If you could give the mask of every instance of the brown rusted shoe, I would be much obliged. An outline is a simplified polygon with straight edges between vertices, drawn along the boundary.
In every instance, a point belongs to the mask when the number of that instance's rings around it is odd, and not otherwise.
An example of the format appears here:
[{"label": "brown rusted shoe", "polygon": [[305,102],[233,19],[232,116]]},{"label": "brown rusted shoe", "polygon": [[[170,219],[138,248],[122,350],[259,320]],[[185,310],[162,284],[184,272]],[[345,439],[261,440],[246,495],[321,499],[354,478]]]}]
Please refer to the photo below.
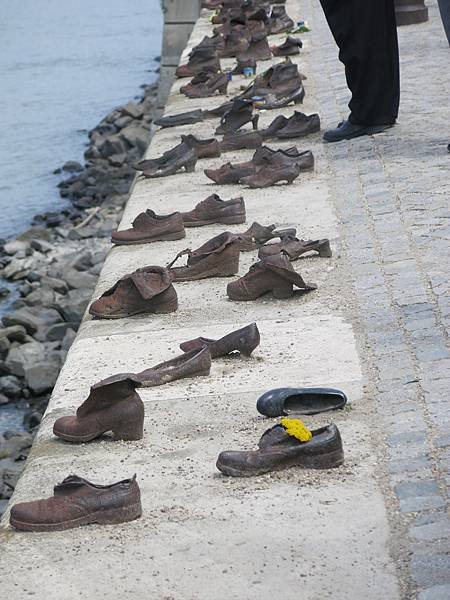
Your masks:
[{"label": "brown rusted shoe", "polygon": [[144,212],[139,214],[134,220],[131,228],[124,230],[112,232],[112,243],[119,245],[127,245],[147,243],[156,241],[175,240],[180,239],[185,237],[185,233],[182,215],[178,212],[167,215],[158,215],[153,211],[148,209]]},{"label": "brown rusted shoe", "polygon": [[221,72],[203,81],[199,82],[191,85],[181,89],[182,93],[189,98],[201,98],[213,96],[217,92],[220,94],[226,94],[229,82],[227,74]]},{"label": "brown rusted shoe", "polygon": [[300,53],[300,49],[303,45],[302,41],[298,38],[297,38],[288,35],[284,43],[278,46],[271,47],[271,50],[274,56],[279,57],[296,55]]},{"label": "brown rusted shoe", "polygon": [[273,297],[277,299],[284,299],[292,297],[294,294],[293,286],[297,286],[301,291],[306,292],[316,289],[317,285],[305,283],[303,279],[299,274],[295,272],[286,256],[282,254],[268,256],[251,266],[249,271],[246,275],[235,281],[228,284],[227,289],[227,295],[231,300],[242,301],[247,301],[254,300],[267,293],[272,292]]},{"label": "brown rusted shoe", "polygon": [[216,223],[225,224],[237,224],[245,222],[246,217],[245,204],[242,197],[234,198],[227,201],[223,200],[216,194],[212,194],[204,200],[196,205],[196,206],[191,212],[182,213],[182,217],[185,227],[197,227]]},{"label": "brown rusted shoe", "polygon": [[243,131],[225,135],[219,143],[221,153],[235,151],[242,149],[254,149],[259,148],[262,144],[263,138],[258,131]]},{"label": "brown rusted shoe", "polygon": [[201,348],[190,351],[134,375],[140,383],[142,387],[155,387],[177,380],[184,378],[198,376],[205,376],[209,375],[211,366],[211,355],[208,347],[201,347]]},{"label": "brown rusted shoe", "polygon": [[216,128],[215,134],[230,134],[237,131],[247,123],[251,122],[254,130],[256,130],[258,125],[259,115],[253,115],[253,100],[236,98],[222,116],[220,121],[220,125]]},{"label": "brown rusted shoe", "polygon": [[279,243],[268,244],[261,247],[258,253],[259,258],[263,258],[275,254],[282,252],[287,255],[290,261],[296,260],[303,255],[313,251],[318,252],[319,257],[331,257],[332,253],[329,240],[328,239],[312,240],[300,240],[293,236],[283,236]]},{"label": "brown rusted shoe", "polygon": [[[201,72],[207,72],[216,73],[221,70],[220,60],[219,59],[216,48],[212,45],[204,45],[192,50],[187,64],[181,65],[177,68],[175,73],[178,78],[192,77]],[[223,36],[216,36],[221,38]]]},{"label": "brown rusted shoe", "polygon": [[253,35],[250,41],[248,48],[236,55],[239,61],[245,61],[254,60],[255,62],[260,61],[264,61],[272,59],[272,54],[269,46],[266,33],[262,35]]},{"label": "brown rusted shoe", "polygon": [[313,436],[307,441],[301,441],[287,431],[290,430],[279,424],[269,430],[264,434],[256,451],[226,451],[219,454],[216,466],[224,475],[241,477],[259,475],[272,471],[286,469],[294,466],[307,469],[328,469],[338,467],[344,463],[344,455],[342,441],[338,428],[334,424],[309,432]]},{"label": "brown rusted shoe", "polygon": [[305,137],[306,135],[320,131],[320,120],[319,115],[315,113],[310,115],[307,115],[296,110],[293,115],[288,120],[284,127],[278,130],[275,135],[278,139],[290,139],[294,138]]},{"label": "brown rusted shoe", "polygon": [[284,181],[291,185],[295,179],[300,175],[301,169],[296,163],[292,165],[279,167],[275,166],[263,167],[256,173],[250,176],[241,178],[240,181],[242,184],[247,185],[251,188],[263,188],[272,186],[280,182]]},{"label": "brown rusted shoe", "polygon": [[219,157],[221,153],[219,142],[214,138],[204,139],[200,139],[190,133],[189,135],[182,135],[181,138],[186,144],[195,150],[199,159],[204,158],[210,158]]},{"label": "brown rusted shoe", "polygon": [[217,340],[201,337],[180,344],[180,348],[185,352],[187,352],[205,347],[209,348],[212,358],[228,355],[233,352],[238,352],[246,356],[250,356],[253,351],[260,343],[260,334],[256,322],[245,327],[232,332]]},{"label": "brown rusted shoe", "polygon": [[68,442],[84,443],[100,437],[105,433],[112,431],[116,440],[138,440],[143,438],[144,404],[135,389],[141,385],[139,380],[133,374],[120,374],[101,381],[92,386],[88,397],[78,409],[75,416],[67,416],[61,417],[55,421],[53,428],[54,435]]},{"label": "brown rusted shoe", "polygon": [[141,516],[142,511],[139,487],[136,480],[136,476],[110,485],[97,485],[75,475],[70,475],[59,484],[54,487],[54,495],[50,498],[27,502],[18,503],[12,507],[10,515],[10,524],[17,530],[43,532],[64,530],[91,524],[117,524],[134,520]]},{"label": "brown rusted shoe", "polygon": [[193,172],[198,158],[196,150],[184,141],[170,150],[163,153],[163,155],[155,159],[144,159],[137,164],[136,168],[142,171],[142,175],[147,178],[154,178],[172,175],[184,168],[186,172]]},{"label": "brown rusted shoe", "polygon": [[[239,244],[235,235],[229,232],[224,232],[208,241],[195,251],[185,250],[179,253],[171,263],[167,266],[172,276],[174,281],[189,281],[212,277],[228,277],[237,273],[239,268]],[[178,258],[186,254],[188,255],[187,266],[183,267],[172,267]]]},{"label": "brown rusted shoe", "polygon": [[239,242],[241,252],[248,252],[256,249],[262,246],[269,241],[277,237],[281,239],[288,237],[295,237],[296,233],[296,229],[292,228],[277,230],[273,224],[268,226],[263,226],[256,222],[253,222],[251,226],[244,232],[236,234]]},{"label": "brown rusted shoe", "polygon": [[90,314],[97,318],[112,319],[127,317],[142,313],[157,314],[175,312],[178,307],[177,294],[172,284],[173,276],[167,269],[157,266],[149,266],[137,270],[130,274],[123,277],[111,288],[103,293],[101,297],[93,302],[89,309]]},{"label": "brown rusted shoe", "polygon": [[233,184],[238,183],[244,177],[252,175],[254,172],[254,165],[246,166],[235,166],[231,163],[227,163],[218,169],[205,169],[204,172],[207,177],[218,184]]},{"label": "brown rusted shoe", "polygon": [[290,31],[294,28],[294,21],[287,15],[285,6],[281,6],[275,5],[272,10],[269,21],[268,25],[270,34],[277,34]]}]

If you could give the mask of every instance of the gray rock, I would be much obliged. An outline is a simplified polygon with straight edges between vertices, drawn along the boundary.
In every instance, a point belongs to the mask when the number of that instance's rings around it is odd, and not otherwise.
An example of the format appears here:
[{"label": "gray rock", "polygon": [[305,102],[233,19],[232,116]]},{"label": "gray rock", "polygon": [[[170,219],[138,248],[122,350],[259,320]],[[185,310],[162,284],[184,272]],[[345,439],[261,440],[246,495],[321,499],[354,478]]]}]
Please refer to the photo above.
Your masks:
[{"label": "gray rock", "polygon": [[70,161],[65,162],[63,166],[62,167],[63,170],[67,172],[78,172],[83,171],[83,167],[79,162],[72,160],[68,160]]},{"label": "gray rock", "polygon": [[33,341],[10,349],[4,364],[11,374],[21,377],[25,377],[26,370],[30,365],[34,365],[37,363],[41,363],[45,364],[46,350],[44,345],[36,341]]},{"label": "gray rock", "polygon": [[1,328],[0,331],[0,339],[5,338],[12,342],[15,341],[19,342],[23,342],[26,336],[26,329],[21,325],[13,325],[13,326]]},{"label": "gray rock", "polygon": [[2,321],[5,326],[19,325],[23,325],[28,333],[32,335],[37,332],[39,328],[45,327],[62,320],[59,314],[55,309],[47,308],[41,308],[29,307],[17,310],[13,313],[2,318]]},{"label": "gray rock", "polygon": [[7,396],[0,392],[0,405],[2,405],[7,404],[10,400]]},{"label": "gray rock", "polygon": [[[125,115],[132,117],[134,119],[139,119],[142,117],[143,113],[143,108],[142,106],[130,101],[125,105],[121,108],[121,112]],[[117,121],[116,124],[117,126]]]},{"label": "gray rock", "polygon": [[[97,146],[100,153],[103,158],[116,154],[120,154],[126,151],[127,147],[124,142],[123,138],[116,134],[113,134],[103,139]],[[121,133],[122,136],[123,132],[128,128],[125,128]]]},{"label": "gray rock", "polygon": [[64,276],[65,281],[66,281],[70,288],[74,289],[87,288],[91,290],[95,287],[97,280],[95,276],[85,271],[78,271],[72,268],[73,269],[68,269]]},{"label": "gray rock", "polygon": [[25,369],[25,378],[30,389],[36,394],[40,394],[53,388],[55,384],[60,371],[60,364],[56,362],[41,361],[43,362],[37,362]]},{"label": "gray rock", "polygon": [[44,306],[42,307],[50,308],[55,305],[56,299],[56,295],[55,291],[50,288],[44,287],[40,287],[27,295],[24,301],[28,306],[33,307]]},{"label": "gray rock", "polygon": [[79,323],[81,320],[89,302],[91,301],[92,291],[86,288],[81,288],[79,289],[69,291],[67,295],[60,301],[59,308],[64,317],[65,321]]},{"label": "gray rock", "polygon": [[128,116],[123,116],[121,117],[115,121],[115,125],[119,130],[127,126],[133,122],[133,118],[132,118]]},{"label": "gray rock", "polygon": [[0,337],[0,354],[2,354],[6,353],[9,349],[11,345],[11,343],[7,337],[6,336],[4,337]]},{"label": "gray rock", "polygon": [[28,247],[27,243],[23,241],[13,240],[14,241],[7,242],[4,246],[4,250],[7,254],[12,255],[13,255],[21,251],[24,252],[26,251]]},{"label": "gray rock", "polygon": [[73,331],[73,329],[77,324],[72,323],[68,322],[62,322],[64,323],[59,323],[51,326],[46,332],[46,339],[49,341],[61,341],[64,339],[67,332],[69,330]]},{"label": "gray rock", "polygon": [[9,295],[11,291],[9,288],[5,287],[1,286],[3,287],[0,287],[0,298],[4,298],[8,296]]},{"label": "gray rock", "polygon": [[22,386],[20,380],[16,377],[12,375],[0,377],[0,389],[3,394],[10,398],[16,398],[20,397],[22,390]]},{"label": "gray rock", "polygon": [[49,241],[51,240],[52,235],[51,231],[44,227],[38,226],[33,226],[26,231],[19,235],[16,239],[20,241],[29,242],[34,239]]},{"label": "gray rock", "polygon": [[120,137],[127,141],[132,147],[137,147],[142,154],[145,152],[148,146],[150,138],[149,132],[141,126],[134,123],[121,130]]},{"label": "gray rock", "polygon": [[69,288],[67,284],[63,279],[55,278],[44,275],[41,279],[42,286],[46,286],[51,288],[57,292],[61,294],[66,294]]},{"label": "gray rock", "polygon": [[115,167],[119,167],[123,165],[127,160],[128,156],[125,152],[120,154],[115,154],[108,157],[108,160],[111,165]]},{"label": "gray rock", "polygon": [[55,246],[51,244],[51,243],[44,240],[39,239],[35,238],[37,239],[32,239],[30,243],[31,248],[45,254],[53,250]]}]

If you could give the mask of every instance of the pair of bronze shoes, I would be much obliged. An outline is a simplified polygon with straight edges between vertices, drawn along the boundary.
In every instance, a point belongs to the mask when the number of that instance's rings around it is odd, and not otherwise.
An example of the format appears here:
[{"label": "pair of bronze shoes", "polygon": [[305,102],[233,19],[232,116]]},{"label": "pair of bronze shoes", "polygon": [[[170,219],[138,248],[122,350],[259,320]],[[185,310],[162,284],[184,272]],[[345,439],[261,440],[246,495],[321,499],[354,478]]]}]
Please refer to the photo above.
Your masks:
[{"label": "pair of bronze shoes", "polygon": [[220,184],[232,184],[241,183],[253,188],[261,188],[271,186],[281,181],[291,183],[304,171],[314,169],[314,157],[311,151],[299,151],[295,146],[285,150],[281,149],[276,150],[264,145],[256,150],[251,160],[237,164],[227,163],[218,169],[205,169],[205,175],[214,182]]},{"label": "pair of bronze shoes", "polygon": [[153,211],[149,209],[137,216],[132,223],[132,227],[121,231],[113,231],[112,236],[112,242],[117,245],[126,245],[148,243],[156,241],[174,240],[185,238],[185,227],[196,227],[214,224],[239,224],[245,222],[246,216],[245,204],[242,197],[223,200],[216,194],[212,194],[197,204],[193,210],[183,213],[178,212],[167,215],[158,215]]}]

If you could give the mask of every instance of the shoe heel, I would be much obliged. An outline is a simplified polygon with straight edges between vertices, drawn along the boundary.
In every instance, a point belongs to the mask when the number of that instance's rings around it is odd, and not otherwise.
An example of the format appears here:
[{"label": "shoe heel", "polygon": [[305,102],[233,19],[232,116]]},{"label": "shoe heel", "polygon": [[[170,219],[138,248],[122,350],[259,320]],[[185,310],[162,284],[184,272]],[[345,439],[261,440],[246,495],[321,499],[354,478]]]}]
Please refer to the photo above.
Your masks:
[{"label": "shoe heel", "polygon": [[130,421],[130,422],[121,424],[121,425],[113,430],[114,438],[116,440],[131,441],[135,441],[143,439],[143,417],[138,420]]},{"label": "shoe heel", "polygon": [[258,114],[254,116],[253,116],[251,120],[252,126],[254,131],[258,129],[259,116]]},{"label": "shoe heel", "polygon": [[303,104],[304,96],[305,98],[305,92],[303,88],[300,93],[293,98],[294,104]]},{"label": "shoe heel", "polygon": [[321,243],[317,249],[319,254],[319,257],[323,257],[328,258],[332,257],[332,252],[329,240],[327,240],[322,243]]},{"label": "shoe heel", "polygon": [[218,88],[219,93],[223,95],[225,95],[227,93],[228,83],[229,83],[227,79],[227,82],[223,85]]},{"label": "shoe heel", "polygon": [[185,169],[187,173],[190,173],[195,172],[195,168],[197,160],[197,156],[196,158],[188,161],[185,165]]},{"label": "shoe heel", "polygon": [[273,297],[277,299],[285,299],[290,298],[294,295],[293,287],[292,283],[288,282],[284,282],[279,284],[275,287],[272,290]]}]

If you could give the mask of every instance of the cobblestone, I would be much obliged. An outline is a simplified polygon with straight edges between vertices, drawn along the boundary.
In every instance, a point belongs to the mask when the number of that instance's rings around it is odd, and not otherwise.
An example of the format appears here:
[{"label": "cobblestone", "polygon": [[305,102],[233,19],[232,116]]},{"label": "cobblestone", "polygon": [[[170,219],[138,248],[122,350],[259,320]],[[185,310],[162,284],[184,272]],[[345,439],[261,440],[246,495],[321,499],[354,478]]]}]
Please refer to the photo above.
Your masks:
[{"label": "cobblestone", "polygon": [[[449,356],[450,298],[448,273],[450,269],[450,230],[448,201],[450,197],[449,157],[445,150],[449,134],[448,86],[442,73],[448,70],[449,54],[437,11],[436,0],[429,0],[429,23],[399,29],[402,64],[402,103],[398,125],[382,135],[326,146],[330,175],[334,181],[334,198],[359,309],[361,353],[371,379],[370,395],[377,397],[378,413],[386,434],[388,482],[398,502],[389,504],[392,519],[407,535],[404,540],[392,539],[392,553],[397,557],[405,599],[437,600],[450,599],[450,523],[445,510],[449,508],[450,464],[450,364]],[[321,71],[315,82],[323,126],[333,126],[348,114],[344,75],[336,60],[336,50],[319,6],[311,0],[306,3],[313,30],[310,72]],[[418,93],[417,81],[425,82],[426,93]],[[410,513],[419,513],[411,522]]]}]

